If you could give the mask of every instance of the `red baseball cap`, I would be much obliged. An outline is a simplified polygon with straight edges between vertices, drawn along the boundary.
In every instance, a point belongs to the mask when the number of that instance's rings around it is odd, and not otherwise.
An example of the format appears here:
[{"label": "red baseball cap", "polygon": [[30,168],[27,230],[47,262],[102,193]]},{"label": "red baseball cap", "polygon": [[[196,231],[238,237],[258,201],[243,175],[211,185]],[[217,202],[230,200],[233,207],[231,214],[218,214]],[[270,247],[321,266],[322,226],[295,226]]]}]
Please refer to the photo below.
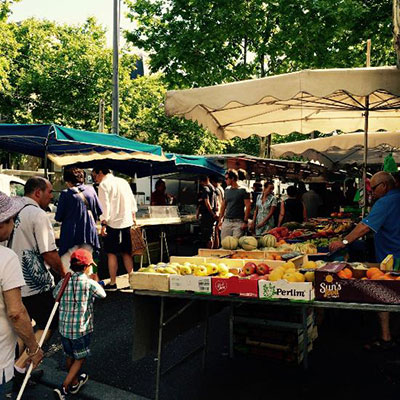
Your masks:
[{"label": "red baseball cap", "polygon": [[70,261],[72,265],[83,265],[85,266],[96,265],[94,261],[93,260],[92,254],[87,250],[83,249],[79,249],[75,251],[71,254],[71,256]]}]

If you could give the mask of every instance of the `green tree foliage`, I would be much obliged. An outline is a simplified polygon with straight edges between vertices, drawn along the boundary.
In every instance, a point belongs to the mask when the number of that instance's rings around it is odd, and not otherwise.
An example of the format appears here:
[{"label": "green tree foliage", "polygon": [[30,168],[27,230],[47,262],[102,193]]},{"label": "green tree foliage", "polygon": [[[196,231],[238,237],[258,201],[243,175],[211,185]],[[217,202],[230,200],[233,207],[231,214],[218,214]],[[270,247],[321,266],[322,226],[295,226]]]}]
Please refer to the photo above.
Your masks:
[{"label": "green tree foliage", "polygon": [[356,67],[365,65],[365,41],[370,38],[373,44],[372,65],[395,64],[395,53],[392,46],[391,19],[392,0],[276,0],[272,1],[258,0],[126,0],[131,11],[129,15],[138,28],[126,34],[129,41],[149,52],[152,72],[163,71],[170,86],[187,87],[207,85],[310,68]]},{"label": "green tree foliage", "polygon": [[[125,0],[130,9],[129,17],[136,23],[136,29],[127,33],[127,39],[150,54],[150,70],[164,72],[168,88],[183,88],[204,86],[289,72],[310,68],[360,67],[365,65],[366,39],[372,39],[373,48],[371,62],[373,66],[395,64],[395,54],[392,44],[392,0],[234,0]],[[245,152],[259,155],[261,139],[253,137],[245,140],[235,139],[228,143],[225,152]],[[304,139],[304,135],[294,134],[282,137],[274,135],[273,143]]]},{"label": "green tree foliage", "polygon": [[[19,24],[8,23],[9,28],[18,44],[18,49],[11,62],[9,78],[10,89],[0,101],[0,112],[4,121],[16,123],[57,123],[84,129],[95,129],[98,118],[98,103],[100,99],[110,95],[110,89],[112,73],[111,60],[111,51],[106,49],[104,31],[93,19],[88,19],[84,25],[76,26],[60,25],[52,22],[29,19]],[[9,47],[2,47],[2,52],[9,55]]]},{"label": "green tree foliage", "polygon": [[166,92],[166,88],[162,75],[156,74],[148,77],[141,77],[129,82],[129,84],[122,85],[121,102],[121,131],[125,136],[150,143],[160,144],[165,151],[186,154],[196,154],[221,153],[225,148],[227,142],[219,141],[214,135],[200,127],[197,123],[175,117],[170,118],[165,115],[163,104]]},{"label": "green tree foliage", "polygon": [[[0,113],[2,122],[13,123],[55,123],[85,130],[98,130],[99,101],[103,98],[105,105],[105,131],[111,130],[112,65],[112,51],[106,47],[105,32],[93,19],[88,19],[85,24],[73,26],[57,24],[49,21],[40,21],[32,18],[17,24],[0,20],[0,27],[4,27],[0,41],[0,88],[2,94],[0,98]],[[191,154],[220,153],[225,147],[226,143],[218,140],[211,134],[192,122],[176,118],[166,118],[163,107],[166,86],[162,75],[157,74],[136,79],[131,78],[137,58],[128,48],[121,51],[120,78],[120,133],[127,137],[160,145],[167,151]]]}]

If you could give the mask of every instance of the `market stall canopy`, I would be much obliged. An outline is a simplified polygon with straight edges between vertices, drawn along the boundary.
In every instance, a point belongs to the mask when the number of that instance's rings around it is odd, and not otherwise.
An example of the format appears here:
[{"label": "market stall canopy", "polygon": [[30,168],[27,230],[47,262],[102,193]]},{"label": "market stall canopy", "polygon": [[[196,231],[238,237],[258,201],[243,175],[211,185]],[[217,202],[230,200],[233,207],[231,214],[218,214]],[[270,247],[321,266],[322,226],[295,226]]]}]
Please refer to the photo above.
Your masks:
[{"label": "market stall canopy", "polygon": [[[363,144],[364,136],[363,132],[357,133],[335,135],[309,140],[278,144],[271,146],[271,154],[275,157],[287,157],[300,156],[305,159],[317,161],[329,168],[342,168],[347,165],[362,165],[364,154]],[[400,164],[400,132],[370,132],[368,135],[368,165],[382,165],[384,159],[389,153],[393,153],[395,160]]]},{"label": "market stall canopy", "polygon": [[209,175],[224,176],[225,172],[225,169],[215,163],[211,160],[204,156],[187,155],[183,155],[171,153],[167,153],[166,155],[170,160],[174,160],[174,164],[166,163],[159,163],[153,167],[153,175],[158,176],[164,176],[164,177],[189,180],[196,179],[201,175],[211,176]]},{"label": "market stall canopy", "polygon": [[[133,158],[130,154],[124,153],[100,154],[90,154],[87,155],[87,159],[80,154],[73,156],[67,155],[61,164],[66,165],[73,165],[82,168],[91,168],[102,165],[112,170],[131,176],[135,176],[139,178],[150,176],[165,177],[171,179],[195,180],[201,175],[224,175],[224,169],[203,156],[195,156],[181,155],[170,153],[164,154],[167,161],[157,162],[159,161],[145,162],[137,158]],[[60,160],[62,156],[57,159]]]},{"label": "market stall canopy", "polygon": [[[167,92],[165,107],[167,115],[176,115],[198,122],[221,139],[229,139],[236,137],[246,138],[252,135],[265,136],[275,133],[283,135],[295,132],[307,134],[317,130],[324,133],[340,130],[348,132],[364,129],[365,120],[364,111],[369,108],[369,129],[373,131],[384,130],[397,130],[398,124],[400,101],[400,71],[395,67],[368,68],[310,70],[208,87]],[[366,106],[366,98],[369,94],[369,107]]]},{"label": "market stall canopy", "polygon": [[62,166],[70,164],[72,160],[79,159],[83,161],[87,161],[100,158],[104,160],[105,156],[109,158],[117,158],[126,157],[146,161],[155,161],[160,162],[169,160],[164,155],[160,146],[147,144],[125,138],[118,135],[77,130],[56,125],[34,125],[0,124],[0,148],[6,150],[43,158],[48,155],[50,159],[58,165]]},{"label": "market stall canopy", "polygon": [[265,178],[277,177],[289,180],[302,180],[313,179],[317,177],[326,177],[328,172],[326,167],[315,163],[304,161],[296,161],[276,159],[267,159],[245,154],[217,154],[204,156],[225,169],[231,168],[236,169],[240,168],[246,170],[250,179],[260,178],[264,179]]}]

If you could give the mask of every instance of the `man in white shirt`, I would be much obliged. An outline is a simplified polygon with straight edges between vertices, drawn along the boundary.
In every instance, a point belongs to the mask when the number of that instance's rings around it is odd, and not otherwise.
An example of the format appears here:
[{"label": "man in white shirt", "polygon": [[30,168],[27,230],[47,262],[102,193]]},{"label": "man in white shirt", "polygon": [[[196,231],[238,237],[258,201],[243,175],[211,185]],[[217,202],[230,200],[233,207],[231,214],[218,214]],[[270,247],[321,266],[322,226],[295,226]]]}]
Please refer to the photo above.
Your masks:
[{"label": "man in white shirt", "polygon": [[110,283],[105,286],[105,290],[112,291],[117,290],[116,279],[118,267],[117,254],[121,254],[126,271],[130,274],[133,270],[132,248],[130,230],[132,226],[136,221],[137,204],[130,186],[126,180],[113,176],[108,168],[101,167],[97,167],[92,169],[92,176],[95,182],[99,184],[98,191],[99,200],[104,213],[100,216],[102,226],[101,235],[103,237],[104,249],[107,254],[110,279]]},{"label": "man in white shirt", "polygon": [[[17,335],[22,339],[27,348],[27,351],[35,368],[39,364],[43,357],[43,353],[37,341],[32,328],[29,316],[21,298],[21,289],[25,284],[20,264],[17,256],[12,250],[0,245],[0,399],[3,399],[4,391],[4,385],[13,377],[14,371],[14,365],[15,349],[17,341]],[[4,241],[8,239],[14,227],[14,217],[24,206],[23,202],[18,199],[12,199],[0,191],[0,241]]]},{"label": "man in white shirt", "polygon": [[[23,302],[30,316],[36,323],[36,337],[41,337],[54,305],[52,290],[54,286],[54,280],[49,268],[62,277],[66,274],[57,250],[53,229],[50,221],[45,211],[53,197],[51,184],[48,180],[41,177],[32,177],[25,184],[23,201],[24,206],[15,219],[15,226],[10,239],[8,245],[18,256],[22,269],[25,284],[21,289]],[[18,386],[22,383],[26,369],[26,355],[24,352],[15,364],[15,384],[13,390],[18,391]],[[55,317],[50,327],[46,340],[50,338],[53,330],[57,328],[58,317]]]}]

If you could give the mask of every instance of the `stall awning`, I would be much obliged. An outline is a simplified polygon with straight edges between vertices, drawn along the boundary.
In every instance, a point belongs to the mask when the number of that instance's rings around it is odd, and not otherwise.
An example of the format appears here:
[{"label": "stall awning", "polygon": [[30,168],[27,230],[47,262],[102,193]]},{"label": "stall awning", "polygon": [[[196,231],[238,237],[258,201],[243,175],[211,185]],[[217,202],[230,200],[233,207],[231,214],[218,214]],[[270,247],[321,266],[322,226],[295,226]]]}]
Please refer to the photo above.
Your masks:
[{"label": "stall awning", "polygon": [[172,153],[167,153],[166,155],[170,160],[174,160],[174,164],[160,163],[154,166],[153,171],[153,175],[160,176],[164,176],[169,178],[190,179],[197,179],[199,176],[204,175],[210,176],[211,175],[224,176],[225,169],[221,167],[209,159],[204,156],[188,155],[183,155]]},{"label": "stall awning", "polygon": [[69,156],[73,159],[80,156],[82,160],[88,161],[91,157],[95,158],[106,154],[110,157],[121,152],[130,156],[130,158],[136,158],[144,160],[164,161],[167,160],[162,151],[162,147],[155,145],[151,145],[128,139],[118,135],[77,130],[56,125],[34,125],[0,124],[0,148],[6,150],[43,158],[47,155],[58,165],[65,165],[70,164]]},{"label": "stall awning", "polygon": [[[335,135],[309,140],[278,144],[271,146],[271,154],[275,157],[287,157],[300,156],[309,160],[319,161],[329,168],[338,167],[343,167],[347,165],[361,165],[363,162],[363,150],[364,132],[355,133]],[[382,165],[385,157],[392,152],[396,161],[400,163],[400,132],[370,132],[368,135],[368,165]]]},{"label": "stall awning", "polygon": [[[273,133],[286,134],[297,132],[306,134],[316,130],[327,133],[337,130],[349,132],[363,129],[365,122],[364,110],[369,109],[369,130],[376,131],[383,129],[388,131],[397,129],[400,115],[400,71],[395,67],[309,70],[263,78],[201,88],[167,92],[165,107],[167,114],[179,116],[198,122],[221,139],[230,139],[236,136],[246,138],[252,135],[267,136]],[[369,94],[369,105],[366,104],[366,98]]]}]

